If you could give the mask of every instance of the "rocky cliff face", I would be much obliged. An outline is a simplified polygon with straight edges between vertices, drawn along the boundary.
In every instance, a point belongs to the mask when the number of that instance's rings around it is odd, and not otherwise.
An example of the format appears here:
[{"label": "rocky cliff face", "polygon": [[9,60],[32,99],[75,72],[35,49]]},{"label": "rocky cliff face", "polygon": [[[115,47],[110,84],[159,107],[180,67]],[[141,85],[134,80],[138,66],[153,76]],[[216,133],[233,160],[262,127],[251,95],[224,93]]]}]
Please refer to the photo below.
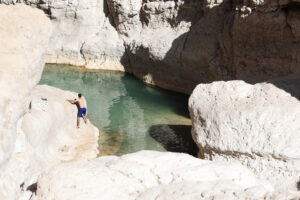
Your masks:
[{"label": "rocky cliff face", "polygon": [[0,198],[5,199],[12,198],[18,194],[16,183],[22,175],[22,170],[13,170],[14,163],[11,158],[15,150],[17,134],[21,132],[22,117],[28,109],[30,101],[30,92],[39,81],[43,68],[44,62],[43,57],[51,32],[51,27],[50,20],[46,18],[42,12],[36,9],[34,10],[23,5],[13,6],[6,6],[0,5],[0,77],[0,90],[1,88],[0,100],[2,103],[0,106],[1,119],[0,120],[0,170]]},{"label": "rocky cliff face", "polygon": [[[30,91],[39,81],[43,68],[43,56],[51,31],[50,20],[40,17],[44,14],[40,11],[36,10],[33,12],[27,8],[21,11],[24,6],[8,7],[0,5],[0,39],[1,37],[0,44],[1,48],[0,55],[0,64],[1,68],[0,75],[0,84],[1,94],[0,99],[2,103],[0,106],[1,111],[0,132],[0,168],[7,160],[13,151],[15,138],[16,138],[17,126],[18,121],[28,108]],[[36,26],[32,25],[35,18],[41,18],[41,20],[36,22]],[[11,24],[17,24],[17,26],[11,26]],[[30,54],[26,53],[28,51],[32,52]]]},{"label": "rocky cliff face", "polygon": [[66,98],[74,98],[74,93],[68,92],[45,86],[35,87],[40,79],[44,64],[44,55],[51,33],[51,24],[42,11],[24,5],[10,6],[0,5],[0,87],[1,91],[0,98],[1,103],[0,109],[0,199],[29,199],[34,189],[34,184],[42,171],[59,163],[77,160],[84,160],[96,157],[97,153],[98,129],[89,123],[85,125],[79,130],[76,127],[76,107],[66,102]]},{"label": "rocky cliff face", "polygon": [[[272,78],[291,74],[299,70],[299,27],[300,21],[298,15],[299,2],[290,0],[274,1],[263,0],[259,1],[251,0],[247,1],[211,0],[172,0],[168,1],[158,0],[102,0],[80,1],[44,1],[26,0],[25,3],[43,10],[50,18],[55,28],[48,51],[47,62],[59,62],[76,64],[94,68],[124,70],[131,72],[146,82],[180,92],[190,93],[197,84],[219,80],[241,79],[253,83],[264,81]],[[0,0],[1,3],[9,4],[17,2],[13,0]]]},{"label": "rocky cliff face", "polygon": [[[43,66],[43,56],[51,31],[50,21],[39,11],[23,5],[11,6],[0,5],[0,36],[5,39],[0,40],[0,74],[1,102],[0,141],[0,199],[100,199],[118,199],[122,198],[131,199],[201,199],[280,199],[299,198],[299,194],[288,191],[273,193],[273,187],[268,183],[257,179],[253,173],[238,163],[214,162],[199,159],[183,154],[152,152],[141,152],[121,157],[110,156],[88,161],[83,161],[96,156],[97,129],[91,124],[83,124],[81,129],[76,129],[74,115],[76,108],[67,102],[66,98],[74,98],[74,93],[46,86],[35,86],[39,80]],[[278,168],[272,172],[283,173],[284,177],[293,178],[299,175],[299,152],[297,134],[299,130],[299,99],[298,87],[289,84],[290,79],[294,84],[299,79],[291,77],[289,79],[277,80],[269,84],[259,84],[254,86],[241,82],[234,82],[227,85],[219,82],[209,85],[199,85],[191,99],[195,134],[200,130],[199,143],[207,145],[209,152],[201,152],[214,159],[233,160],[240,155],[245,159],[245,165],[250,166],[254,163],[256,169],[264,172],[277,164]],[[277,120],[277,115],[288,121],[283,127]],[[198,106],[198,99],[207,101],[207,107]],[[222,130],[231,134],[235,137],[229,140]],[[278,89],[275,84],[291,92],[289,94]],[[209,134],[204,138],[201,131],[206,131],[207,125]],[[230,109],[229,103],[233,103],[233,108],[245,108],[240,110]],[[259,156],[258,165],[252,159]],[[249,135],[242,135],[243,127]],[[265,134],[259,136],[255,128]],[[262,103],[263,107],[256,107],[257,103]],[[82,162],[61,163],[79,160]],[[267,107],[267,111],[259,112]],[[278,141],[277,146],[271,146]],[[218,94],[224,94],[223,98]],[[239,119],[232,121],[234,117]],[[218,151],[217,155],[212,154]]]}]

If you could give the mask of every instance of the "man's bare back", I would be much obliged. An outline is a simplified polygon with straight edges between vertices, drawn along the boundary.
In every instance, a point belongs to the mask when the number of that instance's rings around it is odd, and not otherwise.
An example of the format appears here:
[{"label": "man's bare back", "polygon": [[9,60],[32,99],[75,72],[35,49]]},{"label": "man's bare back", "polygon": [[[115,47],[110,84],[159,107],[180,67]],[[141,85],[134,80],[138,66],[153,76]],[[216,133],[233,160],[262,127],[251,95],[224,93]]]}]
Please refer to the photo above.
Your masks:
[{"label": "man's bare back", "polygon": [[80,128],[80,118],[82,117],[84,118],[84,122],[87,123],[87,116],[86,112],[87,112],[84,101],[81,94],[78,94],[78,101],[77,99],[73,100],[68,100],[70,103],[77,104],[78,108],[77,123],[77,128]]},{"label": "man's bare back", "polygon": [[85,107],[84,104],[83,98],[80,97],[77,101],[79,105],[80,108],[84,108]]}]

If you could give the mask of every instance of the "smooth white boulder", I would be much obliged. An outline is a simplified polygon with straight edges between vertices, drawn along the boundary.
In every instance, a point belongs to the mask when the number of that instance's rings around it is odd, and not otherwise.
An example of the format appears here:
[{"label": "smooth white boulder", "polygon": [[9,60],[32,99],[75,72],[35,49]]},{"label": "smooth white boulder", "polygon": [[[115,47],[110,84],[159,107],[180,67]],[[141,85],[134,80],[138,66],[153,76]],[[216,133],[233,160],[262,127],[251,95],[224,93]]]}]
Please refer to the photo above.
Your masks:
[{"label": "smooth white boulder", "polygon": [[193,124],[192,135],[200,150],[199,156],[211,160],[219,160],[232,161],[237,160],[254,171],[258,175],[262,178],[268,179],[281,188],[290,187],[296,189],[296,184],[299,180],[300,170],[300,103],[298,99],[282,89],[280,89],[280,82],[276,82],[278,87],[271,83],[261,83],[253,85],[240,81],[230,81],[228,82],[216,82],[209,84],[201,84],[197,86],[190,98],[189,103],[189,108]]},{"label": "smooth white boulder", "polygon": [[85,124],[82,119],[80,130],[76,126],[77,106],[66,101],[66,99],[74,99],[77,95],[76,93],[62,90],[52,87],[44,85],[39,85],[32,90],[30,99],[31,105],[29,110],[22,119],[18,127],[18,131],[14,153],[12,155],[7,165],[6,171],[2,175],[0,188],[3,192],[2,195],[0,191],[0,199],[15,199],[19,198],[26,199],[32,195],[32,191],[29,190],[32,184],[36,183],[37,179],[42,172],[60,163],[76,161],[85,161],[96,157],[98,153],[98,140],[99,130],[89,122]]},{"label": "smooth white boulder", "polygon": [[[181,199],[188,197],[187,193],[197,190],[197,194],[212,198],[216,195],[213,193],[218,191],[221,196],[227,192],[231,194],[235,192],[242,192],[250,188],[260,188],[261,192],[251,193],[252,197],[258,197],[272,191],[272,187],[265,183],[258,180],[249,170],[237,163],[212,162],[195,158],[186,154],[157,152],[151,151],[144,151],[136,153],[130,154],[121,157],[111,156],[101,157],[92,161],[63,164],[57,166],[42,174],[38,181],[38,187],[36,195],[32,198],[33,200],[60,199],[87,199],[91,200],[96,199],[152,199],[156,192],[156,186],[162,189],[174,191],[174,187],[183,190],[172,196]],[[191,187],[184,187],[185,184]],[[208,192],[211,190],[215,192]]]},{"label": "smooth white boulder", "polygon": [[[51,21],[46,17],[42,11],[22,5],[10,6],[0,5],[0,91],[0,148],[0,199],[15,199],[19,192],[20,188],[19,182],[26,173],[18,162],[23,162],[25,168],[27,166],[26,155],[13,155],[16,146],[21,143],[16,143],[17,138],[24,140],[18,135],[21,131],[20,127],[22,123],[21,118],[28,109],[29,105],[30,92],[40,79],[44,64],[43,56],[51,34]],[[23,147],[27,147],[25,141]]]},{"label": "smooth white boulder", "polygon": [[1,89],[0,98],[0,111],[1,115],[0,120],[0,168],[5,161],[7,161],[13,151],[16,134],[17,122],[28,107],[29,103],[29,92],[39,81],[43,68],[43,55],[51,33],[51,27],[50,20],[46,18],[42,11],[22,5],[12,6],[8,6],[0,5],[0,91]]},{"label": "smooth white boulder", "polygon": [[23,119],[22,128],[30,144],[35,150],[40,161],[45,161],[46,163],[45,167],[49,167],[51,165],[65,161],[84,160],[95,158],[98,153],[98,140],[99,130],[92,124],[88,121],[86,125],[81,118],[80,128],[76,128],[77,112],[77,106],[68,102],[67,99],[73,99],[78,98],[77,93],[66,91],[46,85],[39,85],[31,92],[31,109],[25,114]]}]

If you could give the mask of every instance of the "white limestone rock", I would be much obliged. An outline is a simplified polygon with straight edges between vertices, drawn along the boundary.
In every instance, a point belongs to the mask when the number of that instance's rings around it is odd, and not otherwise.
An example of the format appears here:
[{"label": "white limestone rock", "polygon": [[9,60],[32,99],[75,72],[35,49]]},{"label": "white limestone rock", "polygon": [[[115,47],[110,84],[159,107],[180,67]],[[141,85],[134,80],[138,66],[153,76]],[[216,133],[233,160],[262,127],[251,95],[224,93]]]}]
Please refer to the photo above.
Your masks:
[{"label": "white limestone rock", "polygon": [[[15,148],[17,138],[19,138],[20,128],[22,123],[21,119],[27,110],[29,105],[30,92],[40,79],[44,64],[43,56],[51,34],[51,25],[50,20],[46,17],[42,11],[23,5],[10,6],[0,5],[0,91],[1,89],[0,98],[0,177],[0,199],[14,199],[14,196],[19,194],[16,190],[21,188],[19,187],[20,176],[23,176],[23,172],[19,167],[15,160],[11,158]],[[26,160],[25,156],[21,158],[17,156],[19,160]],[[24,161],[24,165],[28,164]]]},{"label": "white limestone rock", "polygon": [[[180,200],[189,197],[190,191],[197,191],[197,194],[212,198],[216,196],[215,191],[221,197],[225,197],[227,193],[234,197],[234,192],[242,192],[251,188],[260,188],[247,197],[260,197],[268,192],[272,192],[272,188],[255,178],[249,170],[236,163],[229,164],[220,162],[213,162],[197,159],[185,154],[144,151],[126,155],[121,157],[109,156],[103,157],[87,162],[62,164],[42,174],[38,181],[38,185],[37,194],[31,199],[35,200],[58,199],[104,199],[155,199],[158,186],[160,191],[174,191],[175,193],[170,196]],[[184,189],[181,191],[177,190]]]},{"label": "white limestone rock", "polygon": [[59,1],[45,0],[41,1],[33,0],[0,0],[0,4],[12,4],[20,2],[42,9],[49,17],[54,27],[54,32],[51,38],[51,43],[47,51],[46,61],[53,63],[67,63],[85,66],[89,68],[118,70],[130,72],[147,83],[157,85],[167,89],[190,94],[197,84],[210,82],[218,80],[244,80],[251,83],[255,83],[292,74],[300,70],[299,37],[298,31],[300,22],[298,8],[299,0],[282,0],[278,1],[264,0],[246,0],[242,1],[216,0],[167,0],[87,0]]},{"label": "white limestone rock", "polygon": [[40,10],[34,9],[23,5],[13,6],[8,6],[0,5],[0,62],[0,88],[1,92],[0,97],[1,104],[0,107],[1,112],[0,127],[0,167],[10,156],[14,147],[14,142],[16,138],[16,132],[17,122],[21,117],[23,115],[29,104],[29,91],[35,86],[39,80],[43,69],[43,55],[51,33],[51,26],[49,21]]},{"label": "white limestone rock", "polygon": [[[55,63],[65,63],[84,66],[88,68],[117,70],[124,71],[124,67],[121,63],[122,58],[125,53],[125,49],[122,41],[113,25],[112,20],[108,14],[106,2],[105,0],[85,0],[63,1],[57,1],[47,0],[43,1],[29,0],[25,1],[21,0],[17,2],[21,2],[33,7],[37,7],[43,10],[51,20],[53,28],[53,33],[47,51],[46,62]],[[11,4],[16,3],[14,0],[2,0],[0,3]]]},{"label": "white limestone rock", "polygon": [[[300,103],[298,99],[280,88],[280,82],[274,82],[278,87],[270,83],[262,83],[253,85],[240,81],[231,81],[229,82],[216,82],[209,84],[201,84],[197,86],[190,98],[189,103],[189,108],[193,124],[192,135],[200,150],[199,156],[207,159],[232,161],[237,160],[254,171],[258,175],[271,181],[284,191],[285,187],[296,189],[296,184],[299,180],[300,172],[300,145]],[[284,89],[289,89],[285,84]]]},{"label": "white limestone rock", "polygon": [[1,183],[3,183],[1,190],[9,193],[0,194],[1,199],[13,199],[22,198],[27,199],[32,195],[32,191],[28,189],[31,185],[36,183],[37,179],[42,172],[60,163],[76,161],[85,161],[96,157],[98,153],[98,137],[99,133],[98,129],[89,122],[85,124],[81,120],[81,129],[76,128],[76,120],[77,110],[76,106],[69,103],[65,99],[73,99],[78,95],[73,92],[64,91],[50,86],[42,85],[33,89],[30,99],[31,103],[29,111],[24,115],[18,128],[18,133],[14,152],[11,157],[7,165],[6,171],[2,175]]},{"label": "white limestone rock", "polygon": [[78,98],[76,93],[62,90],[60,89],[45,85],[39,85],[31,92],[31,109],[24,115],[23,119],[22,128],[31,146],[35,149],[38,160],[45,161],[45,168],[58,163],[66,161],[83,160],[91,159],[96,157],[98,153],[97,146],[98,148],[98,140],[99,130],[92,124],[88,121],[86,125],[82,119],[80,125],[81,129],[76,127],[77,113],[77,106],[68,102],[67,99],[73,99]]}]

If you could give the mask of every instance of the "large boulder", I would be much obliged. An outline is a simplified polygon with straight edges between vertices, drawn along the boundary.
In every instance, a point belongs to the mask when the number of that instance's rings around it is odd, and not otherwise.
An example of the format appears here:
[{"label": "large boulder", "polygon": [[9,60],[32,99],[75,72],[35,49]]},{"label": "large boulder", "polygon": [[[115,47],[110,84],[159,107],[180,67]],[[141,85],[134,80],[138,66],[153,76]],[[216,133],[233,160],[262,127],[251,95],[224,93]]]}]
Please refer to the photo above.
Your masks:
[{"label": "large boulder", "polygon": [[105,200],[122,199],[156,199],[158,193],[162,193],[165,191],[171,191],[170,198],[166,196],[162,199],[199,199],[199,197],[207,199],[217,197],[231,199],[238,199],[241,194],[252,199],[258,199],[272,191],[272,187],[265,183],[258,180],[249,170],[237,163],[228,164],[221,162],[213,162],[197,159],[186,154],[154,152],[148,151],[137,152],[120,157],[111,156],[101,157],[92,161],[77,163],[62,164],[42,174],[38,181],[37,191],[35,196],[31,199],[41,200],[54,199],[84,199],[95,200],[100,198]]},{"label": "large boulder", "polygon": [[2,175],[1,184],[4,184],[0,188],[7,193],[0,194],[3,199],[15,199],[20,197],[28,200],[34,190],[32,188],[36,183],[37,179],[42,172],[60,163],[76,161],[85,161],[96,157],[98,153],[98,140],[99,130],[89,122],[85,124],[82,119],[80,130],[76,125],[77,107],[65,100],[68,99],[74,99],[77,95],[76,93],[62,90],[48,86],[42,85],[34,88],[31,93],[30,102],[30,107],[28,111],[21,120],[16,141],[15,149],[7,165],[7,169]]},{"label": "large boulder", "polygon": [[21,4],[13,6],[8,6],[0,5],[0,77],[1,100],[0,139],[0,199],[18,199],[20,198],[29,199],[33,191],[36,180],[42,171],[55,165],[62,162],[68,162],[76,160],[85,160],[97,157],[98,136],[99,130],[89,123],[83,124],[81,129],[76,129],[76,115],[77,111],[76,106],[72,105],[66,101],[67,97],[73,99],[76,94],[71,92],[67,92],[47,86],[39,86],[34,88],[40,79],[44,64],[44,56],[52,30],[51,23],[42,11]]},{"label": "large boulder", "polygon": [[46,17],[42,11],[22,5],[12,6],[8,6],[0,5],[0,83],[0,99],[1,103],[0,108],[1,117],[0,122],[0,199],[12,199],[16,192],[14,191],[18,186],[15,181],[22,172],[17,170],[13,170],[14,165],[11,157],[14,151],[19,131],[20,133],[21,119],[28,109],[30,101],[30,92],[40,79],[44,64],[43,56],[51,34],[51,25],[50,20]]},{"label": "large boulder", "polygon": [[33,89],[31,93],[31,106],[29,111],[24,115],[22,123],[22,129],[31,146],[35,149],[37,157],[41,161],[45,161],[45,168],[64,161],[85,160],[95,158],[98,153],[98,140],[99,130],[92,124],[88,121],[86,125],[82,119],[80,124],[81,128],[77,128],[76,124],[77,116],[77,106],[67,101],[67,99],[73,99],[78,98],[76,93],[59,89],[45,85],[39,85]]},{"label": "large boulder", "polygon": [[[300,103],[297,97],[299,95],[299,76],[291,81],[277,80],[272,83],[261,83],[253,85],[240,81],[216,82],[209,84],[201,84],[197,86],[190,98],[189,103],[189,109],[193,124],[192,135],[200,150],[199,157],[212,160],[221,160],[232,161],[237,160],[254,171],[258,175],[271,181],[280,188],[291,187],[295,189],[300,175],[300,148],[299,144],[300,140]],[[287,86],[294,83],[296,87]],[[295,88],[298,88],[298,95],[296,91]],[[278,88],[283,87],[285,90]]]},{"label": "large boulder", "polygon": [[1,103],[0,108],[1,112],[0,127],[0,167],[10,156],[14,147],[14,143],[16,138],[17,122],[29,107],[29,100],[30,90],[37,84],[40,79],[44,64],[43,56],[51,33],[51,26],[50,21],[40,10],[31,8],[23,5],[13,6],[8,6],[0,5],[0,62],[0,91],[1,89],[0,98]]}]

